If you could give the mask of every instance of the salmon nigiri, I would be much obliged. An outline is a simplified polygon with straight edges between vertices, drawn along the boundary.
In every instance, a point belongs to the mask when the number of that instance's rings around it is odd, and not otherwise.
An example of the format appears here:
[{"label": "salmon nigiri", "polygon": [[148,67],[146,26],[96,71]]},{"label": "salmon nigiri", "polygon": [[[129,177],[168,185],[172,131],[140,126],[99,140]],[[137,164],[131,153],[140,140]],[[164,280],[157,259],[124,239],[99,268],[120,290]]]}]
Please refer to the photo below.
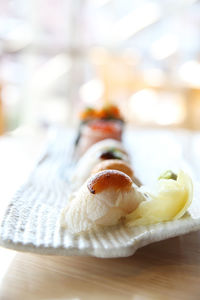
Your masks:
[{"label": "salmon nigiri", "polygon": [[105,139],[113,139],[121,141],[124,121],[117,106],[112,104],[108,104],[99,109],[91,107],[86,107],[81,113],[80,117],[81,121],[79,129],[79,133],[76,142],[78,155],[80,156],[85,153],[85,152],[89,147],[98,142]]}]

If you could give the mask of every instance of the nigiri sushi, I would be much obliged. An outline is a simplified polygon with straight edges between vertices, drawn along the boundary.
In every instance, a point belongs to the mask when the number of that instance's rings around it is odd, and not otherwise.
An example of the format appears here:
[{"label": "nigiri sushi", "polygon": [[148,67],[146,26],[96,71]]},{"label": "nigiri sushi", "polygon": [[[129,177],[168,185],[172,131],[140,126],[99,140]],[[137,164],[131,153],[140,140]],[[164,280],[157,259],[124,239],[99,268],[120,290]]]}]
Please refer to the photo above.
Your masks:
[{"label": "nigiri sushi", "polygon": [[99,163],[93,168],[91,173],[94,174],[104,170],[117,170],[123,172],[129,176],[133,181],[136,185],[141,186],[141,184],[140,182],[134,175],[133,169],[131,168],[130,164],[125,161],[117,159],[108,159],[110,160],[106,160],[102,161]]},{"label": "nigiri sushi", "polygon": [[82,112],[81,117],[82,121],[80,125],[79,136],[77,142],[78,148],[77,146],[77,151],[79,156],[83,154],[90,146],[102,140],[107,139],[115,139],[121,141],[123,126],[123,120],[117,107],[113,105],[108,105],[99,110],[92,108],[87,108]]},{"label": "nigiri sushi", "polygon": [[115,139],[121,141],[122,131],[122,129],[121,124],[115,121],[98,120],[94,120],[94,121],[87,122],[89,123],[83,125],[81,129],[81,137],[79,145],[79,155],[83,154],[89,147],[98,142],[105,139]]},{"label": "nigiri sushi", "polygon": [[109,226],[116,225],[122,218],[136,209],[141,201],[145,200],[145,196],[139,191],[137,186],[132,181],[130,177],[124,173],[116,170],[105,170],[92,175],[81,187],[75,195],[70,200],[63,212],[63,224],[70,232],[74,234],[90,230],[99,226]]},{"label": "nigiri sushi", "polygon": [[98,163],[107,159],[118,159],[129,162],[129,158],[127,152],[125,151],[121,142],[111,139],[106,139],[104,140],[99,142],[90,147],[78,162],[75,168],[71,177],[71,185],[72,189],[76,189],[82,185],[88,178],[90,176],[91,172],[95,165],[99,164]]}]

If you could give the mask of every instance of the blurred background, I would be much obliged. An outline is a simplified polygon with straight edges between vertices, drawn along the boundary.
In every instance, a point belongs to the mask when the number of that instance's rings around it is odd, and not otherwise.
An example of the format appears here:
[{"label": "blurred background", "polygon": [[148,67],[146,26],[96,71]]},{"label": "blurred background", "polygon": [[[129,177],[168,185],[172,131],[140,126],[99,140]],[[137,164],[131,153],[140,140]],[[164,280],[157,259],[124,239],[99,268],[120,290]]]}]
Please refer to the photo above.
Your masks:
[{"label": "blurred background", "polygon": [[12,130],[25,125],[31,126],[66,125],[76,124],[78,111],[85,105],[93,105],[104,100],[113,102],[119,105],[127,121],[135,126],[150,127],[200,129],[200,2],[193,0],[140,0],[135,1],[121,0],[28,0],[0,0],[0,133]]}]

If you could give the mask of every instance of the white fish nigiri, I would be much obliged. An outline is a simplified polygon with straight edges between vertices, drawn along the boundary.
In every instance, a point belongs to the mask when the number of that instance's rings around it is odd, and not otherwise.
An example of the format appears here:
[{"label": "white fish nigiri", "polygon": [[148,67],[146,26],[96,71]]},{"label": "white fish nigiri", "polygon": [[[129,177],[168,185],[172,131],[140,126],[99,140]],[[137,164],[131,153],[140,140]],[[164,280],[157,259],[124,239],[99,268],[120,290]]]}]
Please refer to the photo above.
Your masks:
[{"label": "white fish nigiri", "polygon": [[63,212],[63,225],[72,233],[77,233],[90,230],[98,225],[109,226],[117,224],[122,217],[125,216],[133,211],[138,207],[139,203],[145,199],[144,195],[139,191],[137,186],[134,184],[129,176],[122,172],[114,170],[104,170],[90,177],[88,181],[84,183],[77,193],[72,198],[66,207]]},{"label": "white fish nigiri", "polygon": [[118,141],[111,139],[106,139],[104,140],[99,142],[90,147],[78,162],[71,177],[71,185],[73,190],[75,190],[81,186],[87,179],[90,176],[91,172],[95,165],[102,161],[100,157],[100,156],[103,152],[108,150],[111,149],[115,149],[120,152],[121,152],[123,157],[122,157],[124,161],[129,161],[128,155],[127,154],[123,147],[122,143]]}]

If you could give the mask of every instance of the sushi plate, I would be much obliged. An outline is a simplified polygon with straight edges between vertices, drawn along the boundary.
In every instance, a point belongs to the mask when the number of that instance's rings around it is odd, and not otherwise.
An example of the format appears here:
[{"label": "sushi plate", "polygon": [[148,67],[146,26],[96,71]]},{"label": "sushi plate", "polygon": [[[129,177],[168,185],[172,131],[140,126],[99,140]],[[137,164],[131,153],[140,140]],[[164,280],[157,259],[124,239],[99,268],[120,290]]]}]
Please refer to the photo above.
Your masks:
[{"label": "sushi plate", "polygon": [[[194,182],[194,198],[189,210],[181,219],[173,221],[147,226],[143,226],[128,228],[121,224],[113,227],[108,227],[98,231],[92,231],[77,235],[73,235],[61,226],[61,213],[68,200],[70,189],[69,176],[73,169],[72,157],[73,151],[74,133],[62,130],[56,133],[49,143],[26,182],[18,191],[8,206],[1,224],[0,233],[0,245],[4,247],[21,251],[50,255],[67,255],[92,256],[105,258],[112,257],[125,257],[134,254],[136,250],[148,244],[195,231],[200,229],[200,188],[198,183]],[[192,170],[183,158],[183,145],[177,137],[169,132],[159,132],[129,131],[127,130],[124,136],[124,145],[131,156],[134,170],[137,176],[146,184],[151,185],[153,181],[163,170],[171,168],[174,170],[181,168],[188,172],[192,176]],[[151,135],[151,143],[148,142]]]}]

